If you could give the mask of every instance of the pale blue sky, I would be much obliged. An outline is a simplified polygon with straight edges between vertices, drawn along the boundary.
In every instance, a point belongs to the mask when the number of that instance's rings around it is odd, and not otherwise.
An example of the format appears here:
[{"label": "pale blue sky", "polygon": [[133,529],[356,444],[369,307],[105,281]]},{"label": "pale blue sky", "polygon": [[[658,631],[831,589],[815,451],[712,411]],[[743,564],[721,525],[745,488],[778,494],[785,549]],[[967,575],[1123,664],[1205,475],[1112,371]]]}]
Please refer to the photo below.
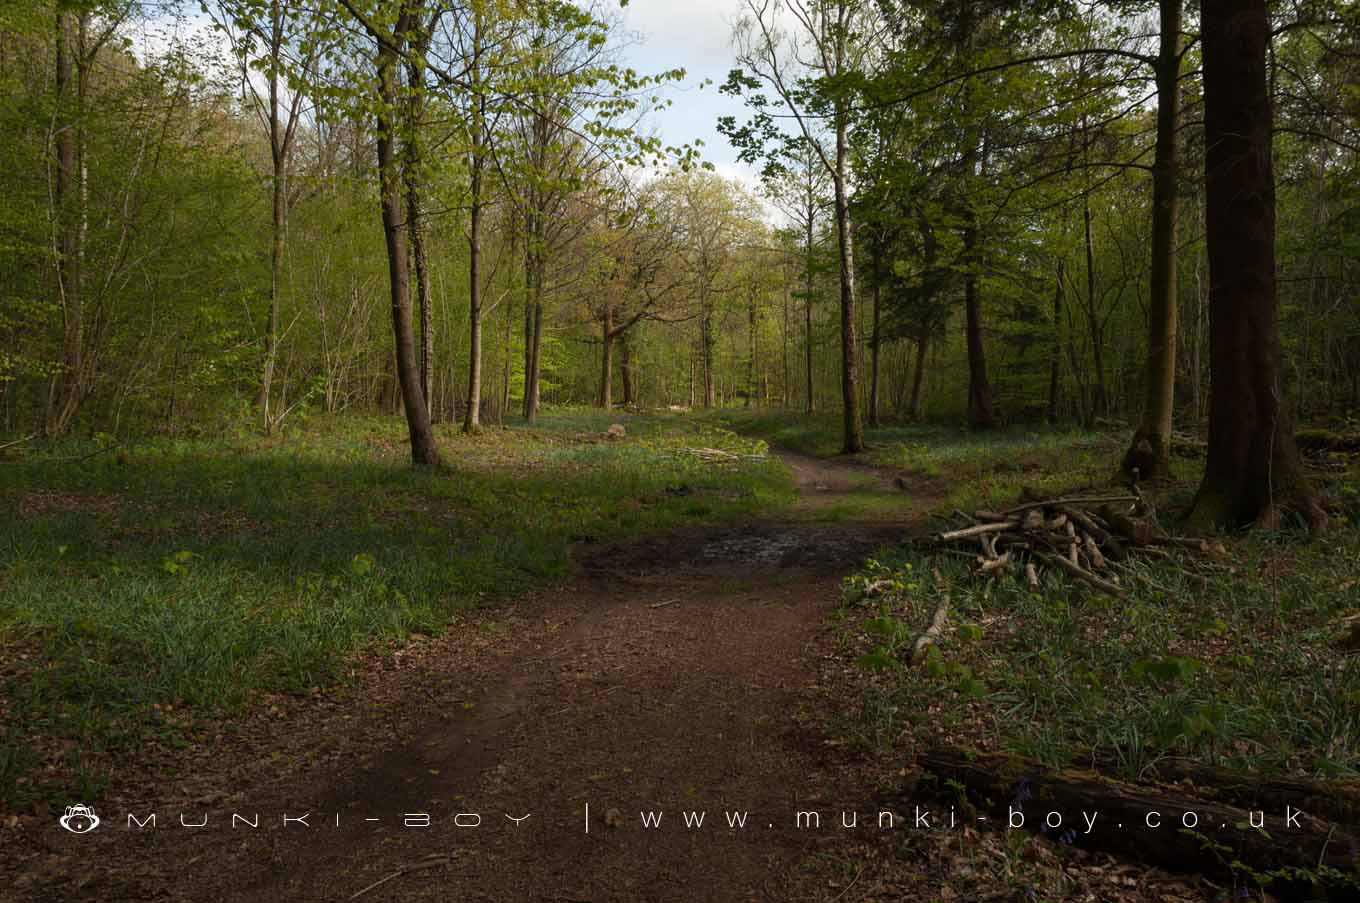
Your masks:
[{"label": "pale blue sky", "polygon": [[[626,30],[638,33],[642,43],[629,47],[624,55],[628,65],[644,74],[682,67],[688,71],[685,81],[666,92],[674,104],[654,117],[662,139],[672,145],[703,140],[702,156],[726,176],[735,177],[754,187],[754,170],[736,162],[736,152],[716,130],[717,117],[724,115],[746,116],[740,100],[720,94],[718,90],[735,64],[731,41],[731,22],[740,6],[740,0],[631,0],[621,13]],[[704,79],[711,79],[712,85],[699,88]]]}]

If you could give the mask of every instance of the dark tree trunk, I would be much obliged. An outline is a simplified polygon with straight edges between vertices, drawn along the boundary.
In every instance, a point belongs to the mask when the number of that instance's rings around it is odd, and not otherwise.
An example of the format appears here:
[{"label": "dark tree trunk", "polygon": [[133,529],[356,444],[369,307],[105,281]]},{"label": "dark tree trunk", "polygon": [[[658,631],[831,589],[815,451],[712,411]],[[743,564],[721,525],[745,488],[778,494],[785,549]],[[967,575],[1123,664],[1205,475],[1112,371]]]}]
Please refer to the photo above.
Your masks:
[{"label": "dark tree trunk", "polygon": [[813,270],[813,225],[812,214],[809,213],[806,230],[805,312],[805,341],[806,413],[810,415],[815,412],[814,359],[813,350],[813,289],[814,285]]},{"label": "dark tree trunk", "polygon": [[871,374],[868,421],[869,428],[877,428],[880,424],[880,370],[881,336],[880,332],[881,316],[881,287],[877,279],[872,290],[872,330],[870,342],[871,358]]},{"label": "dark tree trunk", "polygon": [[1130,475],[1136,467],[1142,479],[1164,478],[1170,474],[1170,443],[1174,411],[1178,317],[1176,244],[1177,240],[1177,206],[1180,34],[1183,0],[1160,0],[1160,50],[1156,65],[1158,102],[1157,129],[1153,178],[1153,206],[1148,347],[1144,389],[1145,395],[1141,421],[1121,466]]},{"label": "dark tree trunk", "polygon": [[919,420],[921,416],[923,399],[922,392],[928,340],[926,336],[922,334],[917,340],[916,358],[909,407],[909,415],[912,420]]},{"label": "dark tree trunk", "polygon": [[1061,323],[1065,273],[1065,260],[1060,257],[1058,261],[1053,300],[1053,347],[1051,351],[1047,413],[1046,418],[1049,423],[1054,423],[1058,420],[1061,403],[1061,360],[1062,354]]},{"label": "dark tree trunk", "polygon": [[470,348],[468,392],[463,428],[464,432],[473,432],[480,428],[480,413],[482,370],[482,352],[481,343],[482,315],[481,276],[480,272],[482,207],[480,198],[481,186],[480,166],[474,166],[471,208],[469,226]]},{"label": "dark tree trunk", "polygon": [[634,362],[632,351],[632,341],[628,332],[622,336],[620,343],[621,363],[621,373],[623,393],[623,402],[625,406],[633,404],[637,401],[636,392]]},{"label": "dark tree trunk", "polygon": [[598,396],[598,403],[600,407],[608,410],[612,405],[613,349],[613,345],[615,338],[612,307],[606,306],[603,313],[601,334],[602,342],[601,365],[601,381]]},{"label": "dark tree trunk", "polygon": [[84,82],[83,13],[66,10],[57,13],[55,68],[59,126],[55,136],[57,167],[53,197],[57,227],[57,270],[58,300],[63,319],[62,371],[54,384],[60,389],[49,401],[45,428],[48,435],[59,435],[68,429],[85,393],[83,268],[86,195],[84,148]]},{"label": "dark tree trunk", "polygon": [[[402,197],[402,179],[395,145],[400,89],[397,73],[398,50],[385,40],[379,40],[376,62],[379,91],[379,110],[376,118],[377,154],[381,191],[381,211],[389,265],[389,277],[395,344],[396,367],[410,438],[413,463],[418,466],[438,467],[441,463],[424,397],[420,387],[412,327],[408,254]],[[409,28],[409,18],[404,12],[399,18],[396,34],[400,36]]]},{"label": "dark tree trunk", "polygon": [[704,407],[709,410],[716,405],[716,375],[714,371],[714,346],[716,342],[713,305],[706,293],[701,299],[701,343],[704,385]]},{"label": "dark tree trunk", "polygon": [[863,427],[858,398],[857,348],[856,344],[855,297],[853,248],[847,183],[848,151],[847,114],[838,102],[836,145],[836,171],[833,175],[837,237],[840,254],[840,288],[842,364],[841,368],[843,423],[843,452],[849,454],[864,451]]},{"label": "dark tree trunk", "polygon": [[982,337],[981,316],[981,303],[978,277],[976,270],[977,228],[970,224],[964,231],[964,249],[969,268],[965,276],[965,294],[966,338],[969,370],[968,421],[971,427],[977,429],[992,429],[996,423]]},{"label": "dark tree trunk", "polygon": [[756,292],[752,289],[748,296],[748,335],[749,341],[747,375],[747,394],[745,405],[750,408],[754,403],[758,395],[757,377],[758,353]]},{"label": "dark tree trunk", "polygon": [[1206,471],[1190,512],[1190,522],[1200,528],[1277,523],[1283,506],[1297,510],[1316,528],[1327,520],[1303,472],[1284,395],[1282,353],[1278,327],[1275,275],[1275,203],[1272,158],[1272,113],[1266,70],[1270,23],[1266,0],[1205,0],[1201,7],[1205,125],[1206,239],[1210,272],[1210,408]]}]

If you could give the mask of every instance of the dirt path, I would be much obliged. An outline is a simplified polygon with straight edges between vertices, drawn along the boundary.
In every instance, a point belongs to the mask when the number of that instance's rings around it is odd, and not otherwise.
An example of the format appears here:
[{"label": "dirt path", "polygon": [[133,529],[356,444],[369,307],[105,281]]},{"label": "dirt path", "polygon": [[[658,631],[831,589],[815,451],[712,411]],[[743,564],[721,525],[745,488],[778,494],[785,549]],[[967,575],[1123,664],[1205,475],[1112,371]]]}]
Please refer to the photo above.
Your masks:
[{"label": "dirt path", "polygon": [[[824,618],[836,601],[838,580],[864,555],[903,535],[901,520],[816,521],[817,511],[882,482],[871,471],[783,452],[801,495],[790,517],[648,537],[593,550],[569,584],[470,619],[464,627],[407,648],[376,677],[330,699],[281,702],[236,738],[224,738],[188,779],[110,801],[103,814],[111,830],[80,837],[53,831],[34,855],[31,879],[19,889],[49,900],[58,888],[98,894],[100,899],[367,900],[713,901],[831,899],[840,892],[803,873],[812,855],[835,839],[841,811],[868,803],[864,791],[825,763],[816,726],[803,723],[799,709],[829,640]],[[128,830],[125,814],[154,812],[157,827]],[[797,811],[821,811],[822,829],[796,828]],[[232,812],[260,820],[259,829],[231,821]],[[702,824],[686,828],[683,812],[704,813]],[[642,812],[659,813],[659,827],[644,827]]]}]

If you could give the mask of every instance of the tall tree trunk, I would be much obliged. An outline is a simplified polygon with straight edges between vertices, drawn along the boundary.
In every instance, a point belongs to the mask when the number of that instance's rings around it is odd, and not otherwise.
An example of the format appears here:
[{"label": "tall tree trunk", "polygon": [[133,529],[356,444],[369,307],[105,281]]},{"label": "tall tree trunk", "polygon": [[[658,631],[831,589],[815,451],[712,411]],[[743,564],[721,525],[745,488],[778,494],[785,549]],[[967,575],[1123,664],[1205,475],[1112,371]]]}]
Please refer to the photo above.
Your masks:
[{"label": "tall tree trunk", "polygon": [[714,346],[716,341],[713,318],[714,313],[712,301],[705,290],[701,299],[701,343],[704,385],[704,408],[710,409],[716,406],[716,375],[714,371]]},{"label": "tall tree trunk", "polygon": [[613,310],[612,306],[606,306],[603,312],[602,325],[601,381],[598,396],[598,405],[608,411],[612,406],[613,348],[615,337],[613,319]]},{"label": "tall tree trunk", "polygon": [[83,248],[85,189],[83,142],[83,82],[82,13],[64,10],[57,13],[55,66],[58,115],[55,139],[57,167],[54,195],[57,254],[56,262],[58,299],[63,319],[63,369],[55,383],[60,389],[48,403],[46,433],[57,436],[67,430],[84,394],[84,359]]},{"label": "tall tree trunk", "polygon": [[872,301],[872,332],[870,341],[871,359],[871,374],[868,425],[872,428],[877,428],[880,424],[880,378],[881,330],[881,290],[880,281],[876,280],[873,288]]},{"label": "tall tree trunk", "polygon": [[476,432],[480,427],[482,387],[482,308],[481,237],[483,210],[483,185],[488,142],[486,85],[483,80],[482,58],[485,26],[483,8],[473,5],[472,58],[470,62],[472,117],[468,155],[470,210],[468,238],[469,246],[469,371],[467,401],[463,426],[464,433]]},{"label": "tall tree trunk", "polygon": [[1148,345],[1142,417],[1123,462],[1123,469],[1131,474],[1136,467],[1142,479],[1160,479],[1170,474],[1170,441],[1174,414],[1178,312],[1177,283],[1177,195],[1180,35],[1183,0],[1160,0],[1160,50],[1156,65],[1158,103],[1157,128],[1153,177],[1153,208]]},{"label": "tall tree trunk", "polygon": [[746,407],[752,407],[758,395],[757,374],[758,343],[757,334],[757,293],[753,288],[748,295],[748,345],[747,388]]},{"label": "tall tree trunk", "polygon": [[[399,48],[387,40],[379,40],[376,61],[379,92],[379,109],[376,117],[377,157],[380,178],[381,210],[389,268],[389,280],[395,343],[396,368],[410,437],[413,463],[418,466],[438,467],[441,463],[424,397],[421,391],[412,328],[408,254],[402,199],[403,190],[400,166],[395,144],[400,103],[400,87],[397,72]],[[409,17],[404,13],[400,16],[396,32],[399,44],[409,25]]]},{"label": "tall tree trunk", "polygon": [[840,253],[840,282],[842,362],[843,452],[849,454],[864,451],[863,429],[858,397],[853,246],[850,217],[847,180],[848,152],[847,112],[838,100],[836,114],[836,171],[833,175],[837,236]]},{"label": "tall tree trunk", "polygon": [[480,426],[481,389],[482,377],[482,350],[481,333],[482,327],[481,256],[481,235],[482,217],[480,165],[474,165],[472,195],[469,225],[469,287],[470,293],[469,312],[470,322],[469,375],[467,397],[463,427],[464,432],[475,432]]},{"label": "tall tree trunk", "polygon": [[1206,236],[1210,273],[1210,415],[1206,470],[1189,515],[1192,525],[1203,528],[1253,523],[1276,524],[1284,507],[1299,511],[1313,527],[1322,527],[1327,520],[1304,474],[1284,396],[1282,354],[1278,325],[1275,274],[1275,196],[1272,157],[1272,113],[1266,68],[1270,23],[1266,0],[1203,0],[1201,21],[1205,124]]},{"label": "tall tree trunk", "polygon": [[1092,349],[1092,363],[1094,371],[1094,390],[1092,408],[1092,418],[1107,416],[1109,412],[1108,395],[1105,378],[1103,334],[1096,291],[1096,274],[1093,235],[1093,213],[1090,206],[1090,188],[1083,196],[1083,214],[1087,285],[1086,301],[1088,317],[1088,328]]},{"label": "tall tree trunk", "polygon": [[623,394],[623,405],[628,406],[637,402],[637,387],[635,383],[635,363],[632,352],[632,345],[631,332],[625,332],[620,338],[621,366],[621,371]]},{"label": "tall tree trunk", "polygon": [[976,269],[978,238],[976,226],[972,224],[973,215],[969,212],[969,224],[963,229],[963,244],[968,267],[964,280],[966,341],[969,370],[968,397],[968,419],[970,426],[976,429],[992,429],[996,424],[982,338],[981,315],[981,305],[978,276]]},{"label": "tall tree trunk", "polygon": [[1061,406],[1061,366],[1062,348],[1061,327],[1062,307],[1065,277],[1065,260],[1060,256],[1058,260],[1053,301],[1053,324],[1054,334],[1050,362],[1050,374],[1046,420],[1051,424],[1058,420]]},{"label": "tall tree trunk", "polygon": [[809,202],[805,236],[806,258],[805,283],[805,361],[806,391],[806,413],[810,415],[815,413],[815,396],[813,338],[813,289],[814,285],[813,262],[813,251],[814,231],[813,206]]},{"label": "tall tree trunk", "polygon": [[790,360],[790,299],[791,289],[789,280],[787,254],[783,261],[783,319],[782,342],[782,369],[783,377],[781,387],[782,407],[786,409],[790,408],[790,383],[791,379]]},{"label": "tall tree trunk", "polygon": [[272,383],[277,361],[278,334],[280,323],[280,299],[287,213],[286,184],[287,156],[282,125],[279,118],[280,88],[279,67],[283,33],[281,0],[271,0],[270,63],[268,95],[269,127],[272,173],[272,227],[269,311],[265,341],[265,360],[256,405],[261,410],[265,432],[271,432],[273,425],[270,409]]},{"label": "tall tree trunk", "polygon": [[419,367],[419,382],[427,407],[431,409],[431,371],[434,351],[432,287],[425,244],[418,170],[419,159],[411,159],[408,177],[406,198],[408,231],[415,271],[419,316],[421,329]]},{"label": "tall tree trunk", "polygon": [[914,421],[920,420],[922,411],[922,391],[928,341],[927,336],[923,334],[917,338],[917,345],[916,356],[909,408],[909,416]]}]

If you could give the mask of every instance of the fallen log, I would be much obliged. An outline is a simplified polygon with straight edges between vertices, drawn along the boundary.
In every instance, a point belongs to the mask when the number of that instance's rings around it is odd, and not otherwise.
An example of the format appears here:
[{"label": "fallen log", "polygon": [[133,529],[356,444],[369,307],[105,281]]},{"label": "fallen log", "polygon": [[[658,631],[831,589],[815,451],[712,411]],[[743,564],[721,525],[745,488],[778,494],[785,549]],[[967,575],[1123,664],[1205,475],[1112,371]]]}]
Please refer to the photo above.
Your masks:
[{"label": "fallen log", "polygon": [[951,749],[931,749],[918,756],[918,764],[943,787],[960,786],[973,806],[997,819],[997,827],[1023,828],[1076,847],[1118,854],[1173,871],[1232,876],[1237,862],[1261,876],[1284,869],[1301,869],[1314,875],[1324,868],[1351,878],[1360,878],[1360,843],[1355,836],[1291,805],[1288,810],[1247,810],[1162,789],[1123,784],[1086,772],[1054,769],[1022,758],[1000,754],[970,754]]},{"label": "fallen log", "polygon": [[1186,784],[1193,786],[1195,794],[1240,807],[1282,810],[1287,805],[1353,829],[1360,829],[1360,781],[1312,780],[1300,778],[1271,778],[1246,772],[1206,765],[1182,758],[1164,758],[1149,764],[1140,775],[1140,781],[1155,781],[1168,784]]}]

